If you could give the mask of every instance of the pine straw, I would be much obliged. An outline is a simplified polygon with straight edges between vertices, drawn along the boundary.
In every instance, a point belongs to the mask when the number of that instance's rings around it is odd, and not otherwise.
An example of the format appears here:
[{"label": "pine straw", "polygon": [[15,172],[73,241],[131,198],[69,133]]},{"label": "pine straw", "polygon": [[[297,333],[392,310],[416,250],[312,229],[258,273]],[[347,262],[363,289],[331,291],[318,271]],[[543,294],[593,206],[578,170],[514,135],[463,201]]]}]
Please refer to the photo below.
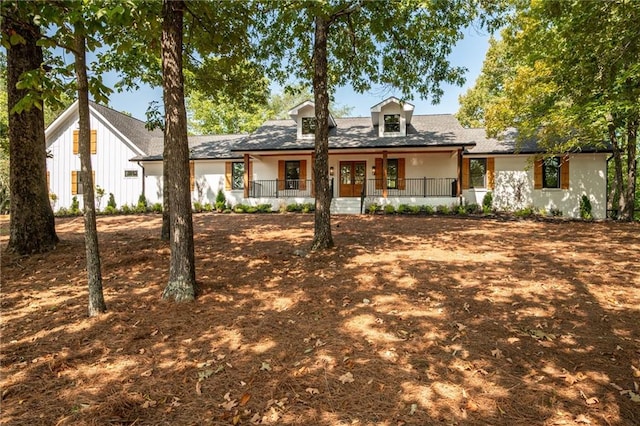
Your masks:
[{"label": "pine straw", "polygon": [[161,220],[156,216],[99,218],[105,294],[110,312],[98,318],[86,319],[81,222],[64,219],[56,223],[62,242],[55,252],[26,258],[2,255],[2,423],[21,425],[293,424],[353,425],[491,424],[495,425],[572,424],[632,425],[640,423],[640,406],[618,390],[634,388],[632,364],[640,369],[640,329],[637,322],[640,291],[638,226],[634,224],[502,222],[442,218],[334,217],[336,250],[300,258],[293,253],[311,243],[312,217],[301,215],[242,216],[237,215],[195,215],[198,278],[202,293],[195,303],[178,305],[160,300],[169,258],[167,247],[157,239]]}]

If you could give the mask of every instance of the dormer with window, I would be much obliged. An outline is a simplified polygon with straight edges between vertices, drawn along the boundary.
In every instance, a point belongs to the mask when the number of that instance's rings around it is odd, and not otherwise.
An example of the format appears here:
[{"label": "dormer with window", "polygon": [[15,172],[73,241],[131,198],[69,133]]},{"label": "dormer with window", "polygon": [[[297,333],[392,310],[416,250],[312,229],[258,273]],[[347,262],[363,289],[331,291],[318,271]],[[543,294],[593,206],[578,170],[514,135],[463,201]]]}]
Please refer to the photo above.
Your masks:
[{"label": "dormer with window", "polygon": [[[315,104],[311,101],[308,100],[295,107],[288,112],[289,116],[297,123],[297,139],[314,139],[315,137],[316,124],[315,111]],[[336,123],[331,115],[329,115],[329,127],[336,127]]]},{"label": "dormer with window", "polygon": [[407,102],[403,102],[393,96],[370,108],[371,109],[372,125],[377,128],[379,137],[395,137],[406,136],[407,132],[407,126],[410,125],[414,109],[414,105]]}]

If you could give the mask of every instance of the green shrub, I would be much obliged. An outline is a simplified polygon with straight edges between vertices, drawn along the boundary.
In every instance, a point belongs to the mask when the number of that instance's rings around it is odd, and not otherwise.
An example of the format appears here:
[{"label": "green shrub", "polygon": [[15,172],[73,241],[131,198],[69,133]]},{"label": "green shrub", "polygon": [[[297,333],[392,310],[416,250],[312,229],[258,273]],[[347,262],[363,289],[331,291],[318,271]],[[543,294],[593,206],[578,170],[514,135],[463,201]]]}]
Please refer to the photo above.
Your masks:
[{"label": "green shrub", "polygon": [[232,209],[228,208],[225,208],[222,213],[228,214],[232,212]]},{"label": "green shrub", "polygon": [[68,209],[64,207],[61,207],[56,213],[57,216],[61,216],[62,217],[67,216],[70,214]]},{"label": "green shrub", "polygon": [[491,212],[493,209],[493,195],[491,191],[490,191],[485,194],[483,198],[482,203],[483,212],[486,213]]},{"label": "green shrub", "polygon": [[106,208],[105,206],[104,213],[107,214],[112,215],[118,213],[118,210],[114,207],[109,205],[108,204]]},{"label": "green shrub", "polygon": [[226,198],[224,193],[221,188],[220,190],[219,188],[215,201],[215,207],[216,211],[221,212],[226,208]]},{"label": "green shrub", "polygon": [[423,212],[428,215],[433,215],[435,212],[435,210],[432,206],[428,205],[424,205],[422,208]]},{"label": "green shrub", "polygon": [[389,205],[385,205],[383,210],[385,214],[394,214],[395,212],[395,208],[393,205],[387,204]]},{"label": "green shrub", "polygon": [[463,216],[467,215],[467,207],[463,204],[461,204],[456,207],[455,212],[459,215]]},{"label": "green shrub", "polygon": [[302,205],[297,203],[293,203],[286,206],[286,211],[289,212],[301,212],[302,210]]},{"label": "green shrub", "polygon": [[374,214],[379,211],[381,210],[381,206],[375,203],[371,203],[367,208],[367,210],[370,214]]},{"label": "green shrub", "polygon": [[123,214],[129,214],[133,212],[134,210],[127,204],[123,204],[120,209],[120,212]]},{"label": "green shrub", "polygon": [[315,211],[315,204],[313,203],[304,203],[303,205],[302,203],[302,207],[301,211],[304,213],[310,213]]},{"label": "green shrub", "polygon": [[449,206],[445,205],[438,205],[436,208],[436,212],[440,214],[447,215],[451,213],[451,209]]},{"label": "green shrub", "polygon": [[549,211],[550,215],[554,217],[562,217],[563,215],[563,211],[557,208],[551,208]]},{"label": "green shrub", "polygon": [[163,209],[163,207],[162,203],[154,203],[151,207],[151,211],[155,213],[162,213]]},{"label": "green shrub", "polygon": [[515,211],[514,214],[516,217],[525,218],[531,217],[535,215],[535,210],[531,207],[526,207]]},{"label": "green shrub", "polygon": [[72,199],[71,205],[69,211],[70,214],[73,215],[77,215],[81,214],[81,212],[79,206],[79,202],[76,196],[75,195]]},{"label": "green shrub", "polygon": [[232,210],[236,213],[245,213],[249,206],[242,204],[239,203],[234,206]]},{"label": "green shrub", "polygon": [[202,212],[203,208],[203,207],[202,203],[198,202],[199,201],[194,201],[192,210],[197,213]]},{"label": "green shrub", "polygon": [[406,204],[400,204],[397,209],[397,213],[400,214],[407,214],[410,210],[410,206]]},{"label": "green shrub", "polygon": [[246,209],[247,214],[248,213],[252,213],[250,214],[256,213],[258,212],[258,208],[253,206],[251,206]]},{"label": "green shrub", "polygon": [[109,206],[115,209],[117,207],[113,193],[109,193],[109,197],[108,201],[107,206]]},{"label": "green shrub", "polygon": [[213,210],[213,206],[212,204],[207,202],[203,206],[203,211],[208,212],[212,212]]},{"label": "green shrub", "polygon": [[140,213],[144,213],[147,211],[148,207],[148,203],[144,194],[140,194],[135,210],[136,212]]},{"label": "green shrub", "polygon": [[580,216],[582,219],[589,220],[593,219],[592,212],[592,207],[589,199],[586,195],[582,195],[581,199],[580,200]]},{"label": "green shrub", "polygon": [[472,214],[477,214],[482,212],[482,210],[481,206],[475,203],[471,203],[466,206],[466,209],[467,213]]},{"label": "green shrub", "polygon": [[421,207],[416,205],[412,205],[414,206],[410,206],[409,210],[411,214],[417,215],[418,214],[421,212]]},{"label": "green shrub", "polygon": [[272,205],[270,204],[260,204],[256,206],[258,212],[263,213],[268,213],[272,212]]}]

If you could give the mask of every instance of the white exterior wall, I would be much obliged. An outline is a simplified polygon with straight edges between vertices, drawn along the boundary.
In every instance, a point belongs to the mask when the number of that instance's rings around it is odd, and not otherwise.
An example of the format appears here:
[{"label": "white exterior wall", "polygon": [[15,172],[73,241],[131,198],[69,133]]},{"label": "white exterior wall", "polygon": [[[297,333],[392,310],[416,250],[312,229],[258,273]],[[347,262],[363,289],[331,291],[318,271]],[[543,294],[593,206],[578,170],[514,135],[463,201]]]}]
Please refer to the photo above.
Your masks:
[{"label": "white exterior wall", "polygon": [[[100,208],[105,209],[110,193],[113,193],[118,206],[125,204],[136,204],[142,191],[142,168],[137,164],[128,160],[138,154],[129,147],[103,122],[91,112],[91,129],[96,131],[97,140],[96,153],[91,155],[92,168],[95,173],[95,185],[105,189],[105,195],[101,202]],[[63,207],[69,208],[72,201],[71,172],[80,170],[80,156],[73,154],[73,134],[78,125],[77,117],[70,117],[67,121],[61,124],[58,131],[47,138],[47,149],[51,154],[53,158],[47,158],[47,168],[50,178],[50,193],[56,194],[58,198],[54,207],[54,212]],[[138,177],[132,178],[124,178],[124,170],[138,170]],[[82,208],[82,195],[78,194],[77,198]]]},{"label": "white exterior wall", "polygon": [[[566,217],[578,218],[580,214],[579,206],[582,195],[587,195],[591,201],[593,218],[604,219],[606,215],[606,154],[575,154],[570,156],[569,171],[569,189],[534,189],[533,157],[523,155],[495,156],[495,188],[493,192],[494,209],[512,211],[528,207],[547,210],[560,209]],[[463,190],[463,195],[467,202],[481,204],[487,189],[478,189]]]}]

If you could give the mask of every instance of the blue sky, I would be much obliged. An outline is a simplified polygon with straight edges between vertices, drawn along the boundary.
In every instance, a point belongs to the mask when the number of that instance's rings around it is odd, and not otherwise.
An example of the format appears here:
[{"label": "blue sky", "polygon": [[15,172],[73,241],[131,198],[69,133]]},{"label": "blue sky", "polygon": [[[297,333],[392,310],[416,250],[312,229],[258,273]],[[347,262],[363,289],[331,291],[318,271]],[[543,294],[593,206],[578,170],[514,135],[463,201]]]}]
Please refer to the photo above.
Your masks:
[{"label": "blue sky", "polygon": [[[455,113],[459,109],[458,96],[472,86],[480,73],[484,58],[489,45],[489,36],[485,31],[474,28],[470,28],[465,31],[465,37],[454,48],[450,58],[451,64],[469,69],[466,75],[466,84],[462,87],[447,85],[443,86],[444,94],[439,105],[432,105],[430,100],[424,101],[417,97],[411,101],[415,106],[414,114],[428,114]],[[110,106],[116,110],[129,112],[135,117],[142,120],[146,120],[145,113],[150,102],[155,101],[162,102],[162,92],[160,88],[151,88],[143,85],[139,90],[133,92],[113,93],[110,97]],[[349,87],[342,87],[336,90],[335,100],[338,105],[342,106],[347,105],[353,107],[351,116],[369,116],[370,108],[395,93],[385,92],[378,88],[362,94],[356,93]],[[116,82],[115,77],[106,76],[105,81],[106,86],[113,86]]]}]

